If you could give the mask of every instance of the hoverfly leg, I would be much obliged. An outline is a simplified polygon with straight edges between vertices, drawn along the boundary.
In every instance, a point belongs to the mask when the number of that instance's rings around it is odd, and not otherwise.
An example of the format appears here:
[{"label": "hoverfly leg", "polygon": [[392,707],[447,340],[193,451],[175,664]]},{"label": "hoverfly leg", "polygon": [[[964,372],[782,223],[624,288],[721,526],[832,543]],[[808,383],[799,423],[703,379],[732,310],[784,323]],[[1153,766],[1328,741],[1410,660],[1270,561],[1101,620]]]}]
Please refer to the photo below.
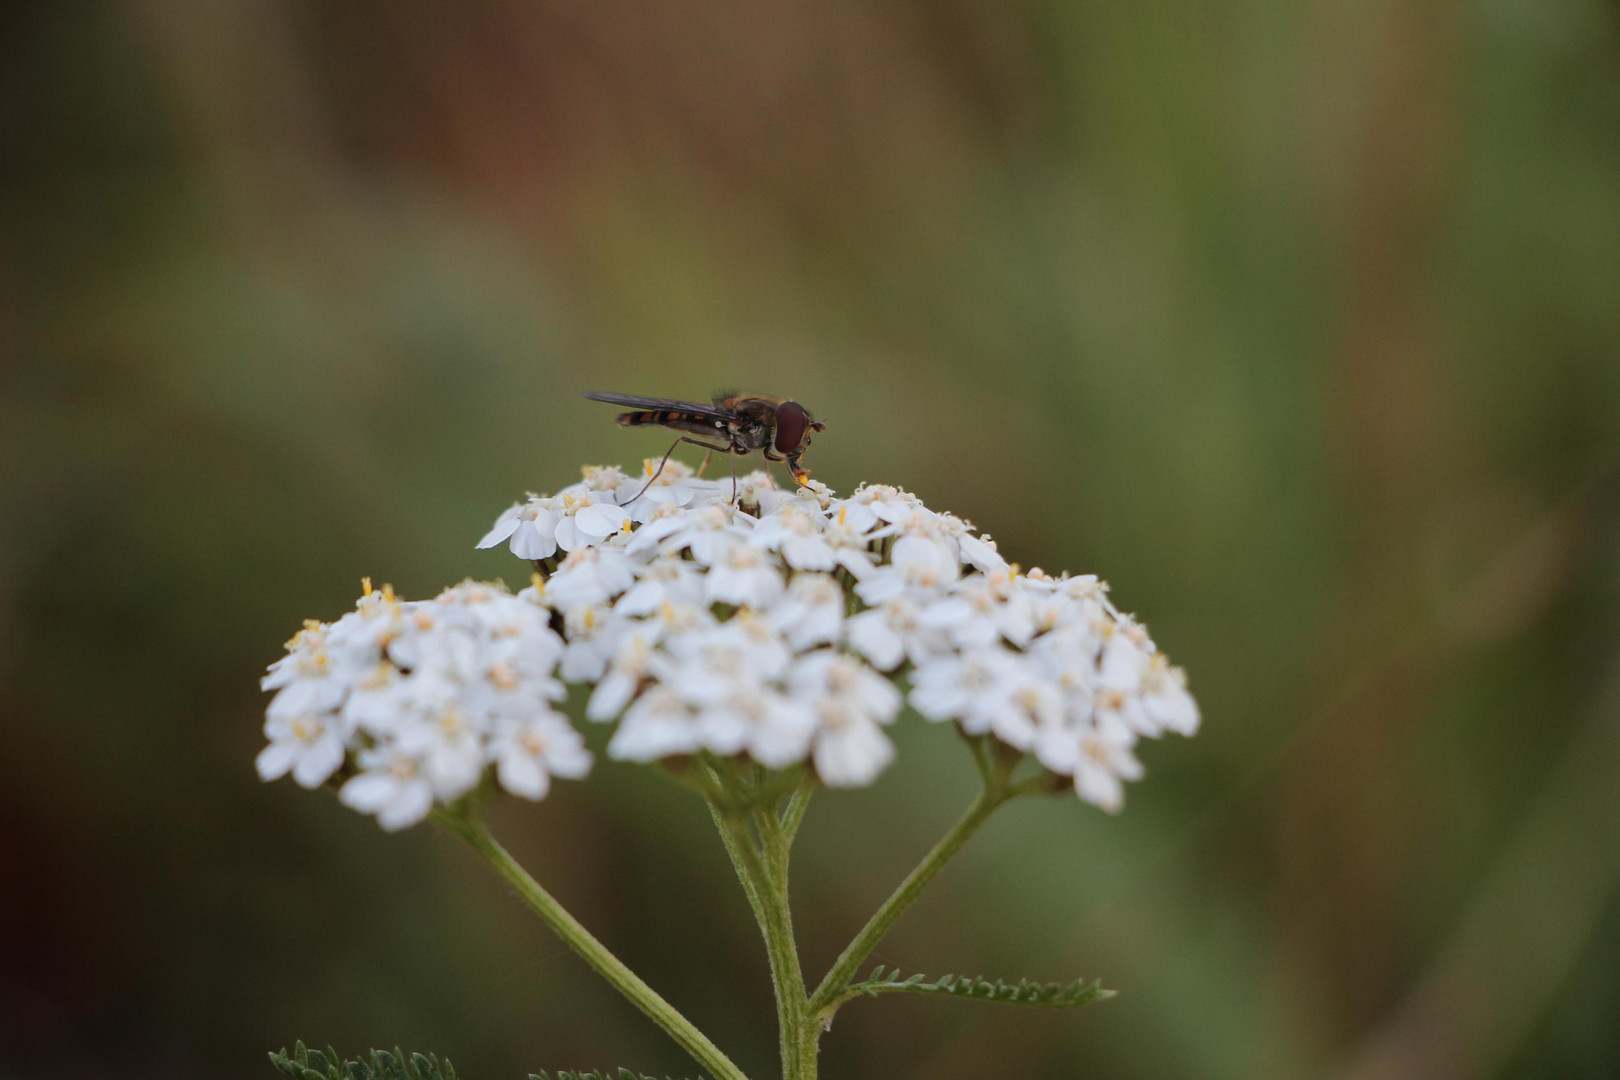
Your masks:
[{"label": "hoverfly leg", "polygon": [[685,439],[677,439],[663,456],[657,468],[640,491],[624,505],[630,505],[643,496],[661,474],[674,450]]},{"label": "hoverfly leg", "polygon": [[731,473],[733,484],[733,489],[731,499],[733,505],[736,505],[738,500],[738,484],[736,468],[736,455],[731,456]]},{"label": "hoverfly leg", "polygon": [[[717,451],[728,454],[732,452],[732,447],[712,444],[686,436],[682,436],[676,440],[660,461],[659,465],[642,489],[630,500],[623,505],[629,505],[643,496],[661,474],[674,450],[682,443],[687,443],[704,448],[711,454]],[[733,471],[736,464],[733,460]]]},{"label": "hoverfly leg", "polygon": [[711,446],[706,454],[702,462],[697,469],[694,475],[700,477],[703,475],[712,458],[714,450]]}]

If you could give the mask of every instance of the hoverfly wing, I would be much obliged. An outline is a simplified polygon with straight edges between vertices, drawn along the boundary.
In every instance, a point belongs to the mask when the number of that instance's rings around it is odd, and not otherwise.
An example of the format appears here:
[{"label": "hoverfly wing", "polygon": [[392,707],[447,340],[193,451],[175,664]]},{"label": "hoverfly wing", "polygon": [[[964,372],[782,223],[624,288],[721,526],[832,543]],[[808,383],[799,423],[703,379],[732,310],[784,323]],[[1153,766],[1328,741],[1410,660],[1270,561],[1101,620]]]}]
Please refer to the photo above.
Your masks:
[{"label": "hoverfly wing", "polygon": [[740,417],[736,412],[704,403],[671,399],[664,399],[600,392],[584,392],[586,398],[635,410],[619,414],[618,423],[626,427],[659,426],[694,434],[730,438],[725,434]]},{"label": "hoverfly wing", "polygon": [[733,411],[709,403],[647,397],[606,392],[588,391],[581,395],[588,399],[637,410],[658,411],[669,411],[701,414],[718,420],[732,417]]}]

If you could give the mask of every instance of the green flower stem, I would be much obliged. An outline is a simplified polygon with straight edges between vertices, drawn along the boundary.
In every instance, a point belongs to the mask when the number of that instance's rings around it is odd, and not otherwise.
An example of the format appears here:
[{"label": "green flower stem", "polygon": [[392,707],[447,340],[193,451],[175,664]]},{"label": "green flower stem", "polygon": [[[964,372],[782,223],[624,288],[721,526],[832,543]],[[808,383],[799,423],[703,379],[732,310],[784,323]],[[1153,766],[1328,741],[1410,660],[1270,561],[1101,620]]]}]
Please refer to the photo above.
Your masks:
[{"label": "green flower stem", "polygon": [[829,1021],[842,993],[859,968],[901,915],[992,813],[1014,794],[1006,782],[1015,761],[1003,760],[988,764],[984,771],[986,784],[965,814],[908,875],[846,948],[810,997],[807,1016],[818,1026]]},{"label": "green flower stem", "polygon": [[748,1080],[745,1074],[706,1036],[604,946],[556,900],[493,838],[475,808],[469,807],[460,812],[436,812],[435,820],[463,839],[489,863],[519,895],[581,958],[632,1002],[717,1080]]},{"label": "green flower stem", "polygon": [[761,886],[752,875],[723,809],[712,801],[708,806],[723,844],[736,872],[762,934],[767,934],[767,920],[760,895]]},{"label": "green flower stem", "polygon": [[[775,806],[755,808],[756,828],[763,839],[780,904],[781,935],[786,941],[791,967],[784,972],[794,994],[793,1015],[783,1020],[784,1051],[789,1033],[797,1042],[799,1080],[815,1080],[818,1068],[820,1025],[809,1015],[808,996],[793,934],[788,882],[792,842],[815,784],[807,777],[794,794],[788,807],[779,813]],[[790,1030],[786,1025],[789,1021],[794,1025]]]},{"label": "green flower stem", "polygon": [[780,819],[782,832],[788,845],[792,844],[816,786],[815,780],[807,775],[793,793],[783,811]]},{"label": "green flower stem", "polygon": [[770,876],[773,887],[785,897],[787,890],[790,844],[782,827],[778,813],[772,808],[757,806],[752,812],[756,832],[760,839],[760,849],[765,859],[765,867]]},{"label": "green flower stem", "polygon": [[779,1025],[779,1038],[784,1080],[816,1080],[816,1058],[813,1040],[807,1037],[807,996],[793,931],[786,884],[786,845],[773,811],[761,808],[753,814],[761,835],[757,843],[745,819],[716,812],[717,823],[721,826],[722,838],[746,890],[752,889],[751,897],[764,939],[771,968]]}]

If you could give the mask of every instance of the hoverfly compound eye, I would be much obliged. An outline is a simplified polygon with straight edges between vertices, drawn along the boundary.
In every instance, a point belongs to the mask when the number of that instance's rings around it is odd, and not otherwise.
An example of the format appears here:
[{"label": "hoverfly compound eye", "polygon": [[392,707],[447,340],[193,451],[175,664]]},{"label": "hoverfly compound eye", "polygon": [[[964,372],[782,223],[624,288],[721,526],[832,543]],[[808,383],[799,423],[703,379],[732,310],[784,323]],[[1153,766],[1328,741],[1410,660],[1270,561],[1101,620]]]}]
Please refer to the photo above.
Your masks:
[{"label": "hoverfly compound eye", "polygon": [[807,411],[798,403],[791,401],[784,401],[776,409],[776,431],[774,445],[777,452],[785,454],[795,451],[802,445],[812,425],[812,421]]}]

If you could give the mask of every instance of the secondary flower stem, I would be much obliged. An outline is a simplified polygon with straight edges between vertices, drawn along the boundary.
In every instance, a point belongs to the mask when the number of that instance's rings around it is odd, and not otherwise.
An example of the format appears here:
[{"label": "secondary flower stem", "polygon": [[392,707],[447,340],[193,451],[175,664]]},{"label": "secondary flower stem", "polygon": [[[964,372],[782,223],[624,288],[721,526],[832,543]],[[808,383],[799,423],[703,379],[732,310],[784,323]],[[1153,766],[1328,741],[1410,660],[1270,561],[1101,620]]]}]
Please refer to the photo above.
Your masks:
[{"label": "secondary flower stem", "polygon": [[855,975],[858,969],[907,908],[993,812],[1010,797],[1006,782],[1008,767],[987,772],[986,785],[964,815],[907,876],[845,949],[811,996],[807,1013],[813,1023],[826,1023],[837,1005],[840,993]]},{"label": "secondary flower stem", "polygon": [[761,883],[756,882],[738,845],[740,841],[733,832],[723,809],[713,802],[708,802],[709,808],[723,844],[736,872],[762,934],[767,934],[767,920],[760,895]]},{"label": "secondary flower stem", "polygon": [[807,776],[794,791],[780,817],[782,832],[788,845],[792,844],[816,786],[815,780]]},{"label": "secondary flower stem", "polygon": [[493,867],[519,895],[581,958],[632,1002],[717,1080],[748,1080],[745,1074],[706,1036],[604,946],[554,898],[492,837],[475,808],[459,813],[440,811],[434,819],[461,837]]}]

